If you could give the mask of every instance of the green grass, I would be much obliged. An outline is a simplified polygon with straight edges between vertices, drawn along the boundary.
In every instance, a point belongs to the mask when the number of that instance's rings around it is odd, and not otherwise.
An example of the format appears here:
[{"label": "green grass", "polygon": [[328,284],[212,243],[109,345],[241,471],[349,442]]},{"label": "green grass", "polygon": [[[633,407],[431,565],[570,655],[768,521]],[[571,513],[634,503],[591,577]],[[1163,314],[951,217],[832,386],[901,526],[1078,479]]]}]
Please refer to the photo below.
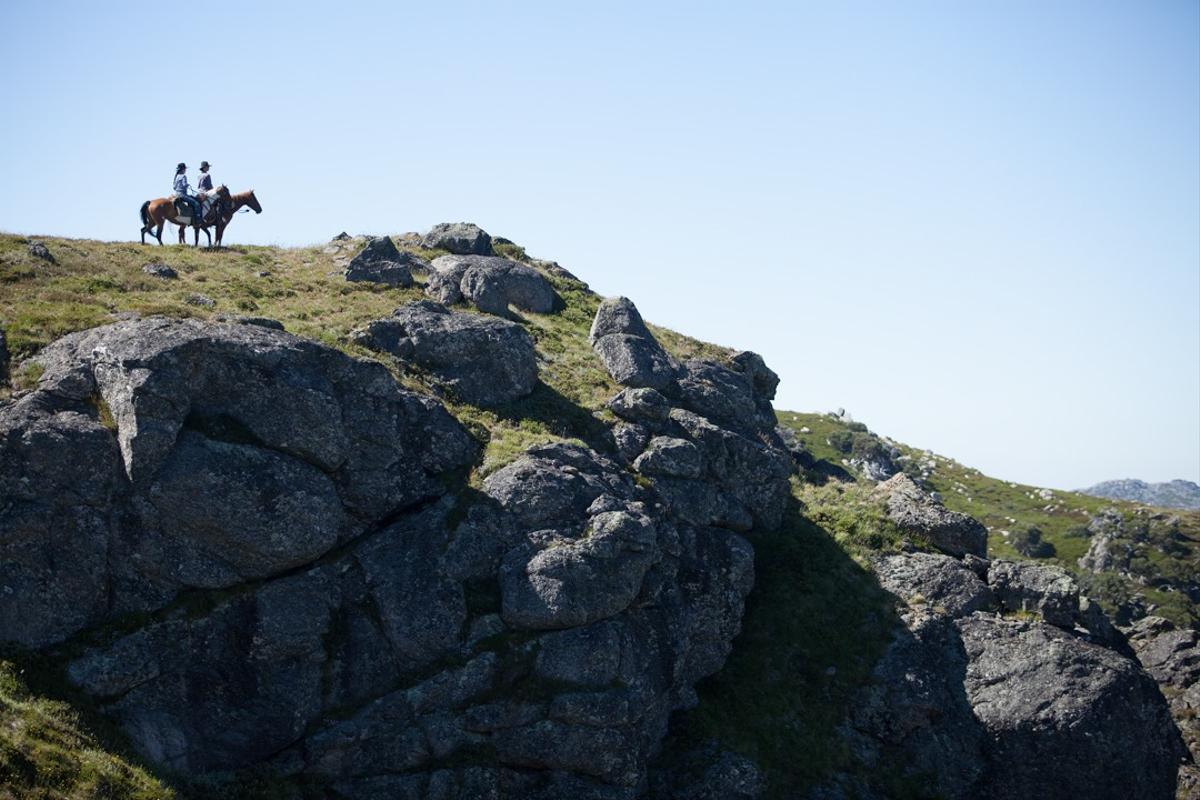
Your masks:
[{"label": "green grass", "polygon": [[756,585],[748,600],[743,629],[723,670],[699,684],[700,706],[674,718],[672,747],[679,752],[708,738],[753,759],[766,773],[770,799],[800,796],[835,770],[854,770],[853,758],[834,729],[846,719],[857,691],[869,680],[875,665],[888,643],[895,621],[895,598],[881,589],[871,572],[857,558],[870,549],[859,545],[874,533],[889,541],[895,531],[861,529],[856,533],[828,530],[807,517],[795,501],[778,531],[751,534],[755,550]]},{"label": "green grass", "polygon": [[79,712],[69,704],[30,694],[20,668],[10,661],[0,661],[0,800],[87,800],[103,798],[122,798],[130,800],[169,800],[177,795],[142,767],[115,752],[121,745],[113,740],[102,742],[84,723]]}]

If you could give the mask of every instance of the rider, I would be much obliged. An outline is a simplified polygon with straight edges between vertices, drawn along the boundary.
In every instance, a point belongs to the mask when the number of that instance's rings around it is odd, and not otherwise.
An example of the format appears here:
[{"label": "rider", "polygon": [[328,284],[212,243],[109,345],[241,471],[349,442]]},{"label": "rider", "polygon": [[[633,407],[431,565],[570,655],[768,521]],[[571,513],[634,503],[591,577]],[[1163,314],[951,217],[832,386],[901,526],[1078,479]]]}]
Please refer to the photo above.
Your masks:
[{"label": "rider", "polygon": [[173,184],[173,191],[176,196],[183,199],[189,206],[192,211],[193,221],[200,222],[201,212],[199,201],[189,193],[188,181],[185,173],[187,168],[185,163],[181,162],[177,166],[176,172]]},{"label": "rider", "polygon": [[213,184],[211,176],[208,172],[210,165],[208,161],[202,161],[199,168],[201,173],[198,179],[197,189],[198,195],[202,202],[209,201],[208,195],[213,192]]}]

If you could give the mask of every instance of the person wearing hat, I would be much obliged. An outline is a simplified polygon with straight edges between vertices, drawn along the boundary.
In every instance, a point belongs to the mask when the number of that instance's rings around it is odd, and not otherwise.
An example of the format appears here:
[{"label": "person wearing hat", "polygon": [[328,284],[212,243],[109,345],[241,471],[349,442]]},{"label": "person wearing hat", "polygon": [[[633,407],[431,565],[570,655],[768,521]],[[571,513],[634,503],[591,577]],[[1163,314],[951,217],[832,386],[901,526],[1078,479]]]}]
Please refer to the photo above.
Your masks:
[{"label": "person wearing hat", "polygon": [[175,196],[184,199],[192,211],[193,220],[197,222],[200,220],[201,212],[200,205],[197,199],[190,194],[188,182],[186,175],[186,163],[180,162],[177,167],[173,184],[173,191]]},{"label": "person wearing hat", "polygon": [[207,174],[211,164],[206,161],[202,161],[199,168],[201,173],[199,178],[197,187],[200,192],[209,192],[213,191],[213,185],[211,175]]},{"label": "person wearing hat", "polygon": [[208,194],[213,191],[213,184],[211,176],[208,172],[210,165],[208,161],[202,161],[199,168],[201,173],[198,179],[197,188],[197,193],[202,205],[203,213],[207,214],[209,210],[209,203]]}]

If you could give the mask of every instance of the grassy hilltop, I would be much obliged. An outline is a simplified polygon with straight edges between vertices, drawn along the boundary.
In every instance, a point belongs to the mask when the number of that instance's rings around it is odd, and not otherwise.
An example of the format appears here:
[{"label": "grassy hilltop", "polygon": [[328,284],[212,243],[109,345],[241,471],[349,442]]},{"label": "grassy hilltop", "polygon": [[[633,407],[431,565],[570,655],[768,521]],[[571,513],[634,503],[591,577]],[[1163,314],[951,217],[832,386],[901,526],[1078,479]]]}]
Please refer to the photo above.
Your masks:
[{"label": "grassy hilltop", "polygon": [[[667,751],[708,737],[757,759],[776,786],[803,787],[852,762],[833,734],[856,690],[866,681],[893,628],[895,599],[880,589],[866,564],[871,552],[898,548],[903,537],[888,521],[869,481],[795,481],[793,505],[779,531],[754,533],[757,578],[740,636],[725,670],[700,685],[701,706],[678,717]],[[63,334],[115,321],[129,313],[183,317],[262,316],[280,321],[289,332],[317,340],[361,358],[381,360],[408,389],[437,394],[424,377],[352,342],[351,331],[423,296],[420,284],[407,290],[345,280],[339,273],[363,242],[351,240],[300,248],[236,246],[215,251],[43,237],[55,263],[31,255],[27,238],[0,233],[0,321],[12,358],[10,387],[0,387],[0,403],[37,382],[38,370],[26,359]],[[1112,611],[1138,594],[1178,622],[1195,625],[1198,606],[1175,588],[1200,567],[1200,513],[1178,513],[1166,519],[1136,506],[998,481],[942,456],[897,444],[902,467],[941,494],[947,507],[973,515],[989,528],[989,553],[1014,557],[1013,538],[1035,527],[1054,552],[1046,557],[1074,571]],[[150,774],[97,715],[68,704],[72,696],[55,674],[55,665],[33,664],[16,652],[0,663],[0,798],[154,798],[210,796],[180,776]],[[578,281],[552,271],[548,276],[566,304],[556,315],[523,314],[519,319],[536,341],[541,383],[528,399],[490,411],[443,398],[450,410],[487,446],[470,479],[477,482],[534,443],[570,438],[605,448],[601,435],[615,419],[604,405],[618,389],[593,353],[586,336],[600,299]],[[1089,546],[1084,528],[1105,508],[1118,508],[1133,552],[1128,575],[1080,572],[1075,562]],[[826,415],[780,411],[780,423],[795,430],[813,456],[839,466],[853,450],[856,437],[875,437],[862,426]],[[663,329],[653,328],[664,347],[678,358],[725,359],[731,351]],[[179,274],[174,280],[148,275],[141,268],[151,262],[164,262]],[[398,236],[396,245],[429,259],[442,253],[421,249],[413,236]],[[535,264],[518,245],[499,244],[498,254]],[[244,796],[271,796],[272,788],[244,780]],[[913,787],[895,786],[895,796],[905,796]]]}]

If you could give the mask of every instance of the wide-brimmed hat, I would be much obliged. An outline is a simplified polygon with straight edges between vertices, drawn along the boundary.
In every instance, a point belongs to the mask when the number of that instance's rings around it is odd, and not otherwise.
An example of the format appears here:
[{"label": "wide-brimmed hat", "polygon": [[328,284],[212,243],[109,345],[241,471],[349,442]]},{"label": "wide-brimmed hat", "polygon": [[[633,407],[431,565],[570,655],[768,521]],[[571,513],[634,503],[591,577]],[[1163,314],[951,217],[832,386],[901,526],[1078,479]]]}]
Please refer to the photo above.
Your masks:
[{"label": "wide-brimmed hat", "polygon": [[210,167],[210,163],[206,161],[202,161],[199,168],[202,170],[207,169]]},{"label": "wide-brimmed hat", "polygon": [[181,162],[177,164],[177,171],[179,170],[183,170],[187,168],[185,162]]}]

